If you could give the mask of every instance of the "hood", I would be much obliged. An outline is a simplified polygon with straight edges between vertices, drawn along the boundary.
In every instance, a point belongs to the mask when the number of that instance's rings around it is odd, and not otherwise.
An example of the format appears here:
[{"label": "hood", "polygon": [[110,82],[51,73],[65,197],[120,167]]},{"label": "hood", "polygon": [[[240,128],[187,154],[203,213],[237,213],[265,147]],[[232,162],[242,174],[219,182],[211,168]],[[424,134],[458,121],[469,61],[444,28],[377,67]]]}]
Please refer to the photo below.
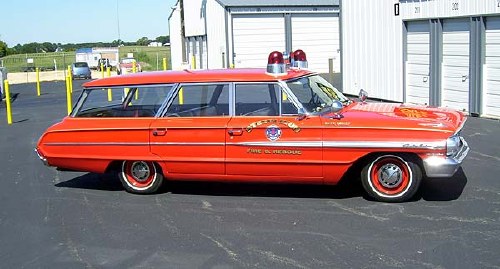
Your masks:
[{"label": "hood", "polygon": [[350,122],[350,126],[381,128],[408,129],[423,129],[433,131],[440,131],[454,133],[459,131],[462,127],[466,119],[464,114],[455,110],[444,108],[439,108],[427,106],[421,106],[405,104],[389,103],[361,103],[356,102],[343,109],[344,118],[341,120]]}]

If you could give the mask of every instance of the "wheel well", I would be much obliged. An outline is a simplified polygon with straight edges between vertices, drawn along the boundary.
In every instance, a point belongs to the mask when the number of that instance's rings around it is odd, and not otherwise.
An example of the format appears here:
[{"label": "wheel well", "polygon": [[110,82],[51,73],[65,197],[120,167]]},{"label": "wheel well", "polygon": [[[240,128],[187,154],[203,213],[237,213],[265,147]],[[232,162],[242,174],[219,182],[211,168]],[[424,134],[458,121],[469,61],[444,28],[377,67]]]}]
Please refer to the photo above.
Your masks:
[{"label": "wheel well", "polygon": [[[121,170],[121,166],[124,160],[114,160],[116,161],[112,161],[108,166],[105,171],[105,173],[119,172]],[[153,162],[155,165],[156,163],[156,168],[158,171],[159,174],[160,172],[163,176],[164,175],[163,170],[161,166],[158,162],[154,161],[150,161]]]},{"label": "wheel well", "polygon": [[361,169],[372,161],[381,156],[388,155],[392,155],[404,158],[404,159],[412,161],[416,164],[422,169],[423,165],[421,158],[417,154],[409,152],[374,152],[367,154],[356,160],[346,172],[339,182],[350,181],[359,181],[360,179]]}]

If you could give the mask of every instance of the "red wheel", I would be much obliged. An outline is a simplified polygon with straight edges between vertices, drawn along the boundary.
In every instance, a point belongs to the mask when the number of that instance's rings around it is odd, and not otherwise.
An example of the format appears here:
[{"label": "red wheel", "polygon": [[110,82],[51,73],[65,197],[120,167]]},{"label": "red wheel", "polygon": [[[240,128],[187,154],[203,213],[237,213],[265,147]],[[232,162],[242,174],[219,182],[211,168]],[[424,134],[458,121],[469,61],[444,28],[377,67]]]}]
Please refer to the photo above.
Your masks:
[{"label": "red wheel", "polygon": [[370,196],[380,201],[391,202],[401,202],[410,199],[418,189],[422,178],[422,173],[420,167],[411,161],[405,160],[401,157],[392,155],[385,155],[375,159],[367,165],[365,167],[362,171],[361,177],[364,188]]},{"label": "red wheel", "polygon": [[156,192],[161,185],[163,180],[163,176],[160,172],[159,174],[156,164],[152,162],[146,161],[123,161],[121,169],[119,176],[122,184],[127,191],[134,193],[151,193]]}]

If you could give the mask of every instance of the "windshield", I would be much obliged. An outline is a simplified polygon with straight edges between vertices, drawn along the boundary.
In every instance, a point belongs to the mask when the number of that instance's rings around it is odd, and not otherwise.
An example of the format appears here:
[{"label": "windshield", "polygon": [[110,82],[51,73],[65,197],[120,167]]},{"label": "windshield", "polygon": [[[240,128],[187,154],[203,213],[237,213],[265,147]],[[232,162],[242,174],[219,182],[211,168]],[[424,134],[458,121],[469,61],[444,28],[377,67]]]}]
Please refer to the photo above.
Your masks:
[{"label": "windshield", "polygon": [[323,78],[318,75],[312,75],[314,76],[304,77],[288,81],[286,83],[289,88],[297,98],[298,100],[308,112],[321,112],[326,107],[331,107],[332,103],[337,100],[344,104],[351,102],[344,95]]},{"label": "windshield", "polygon": [[133,58],[125,58],[121,60],[121,63],[126,64],[135,62],[135,59]]}]

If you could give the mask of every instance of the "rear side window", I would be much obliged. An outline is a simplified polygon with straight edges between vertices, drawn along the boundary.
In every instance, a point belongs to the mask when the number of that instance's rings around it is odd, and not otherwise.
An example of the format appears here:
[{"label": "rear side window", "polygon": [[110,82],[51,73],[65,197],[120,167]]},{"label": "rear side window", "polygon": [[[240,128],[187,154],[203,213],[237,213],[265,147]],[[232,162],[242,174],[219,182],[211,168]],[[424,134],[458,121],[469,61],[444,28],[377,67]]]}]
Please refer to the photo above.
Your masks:
[{"label": "rear side window", "polygon": [[122,87],[95,89],[85,89],[78,102],[72,115],[75,117],[154,117],[158,112],[171,91],[172,86],[168,85],[161,86],[127,87]]},{"label": "rear side window", "polygon": [[195,84],[187,85],[182,85],[178,91],[174,99],[166,112],[165,116],[170,117],[199,117],[222,116],[229,116],[229,84],[219,84],[199,85]]}]

